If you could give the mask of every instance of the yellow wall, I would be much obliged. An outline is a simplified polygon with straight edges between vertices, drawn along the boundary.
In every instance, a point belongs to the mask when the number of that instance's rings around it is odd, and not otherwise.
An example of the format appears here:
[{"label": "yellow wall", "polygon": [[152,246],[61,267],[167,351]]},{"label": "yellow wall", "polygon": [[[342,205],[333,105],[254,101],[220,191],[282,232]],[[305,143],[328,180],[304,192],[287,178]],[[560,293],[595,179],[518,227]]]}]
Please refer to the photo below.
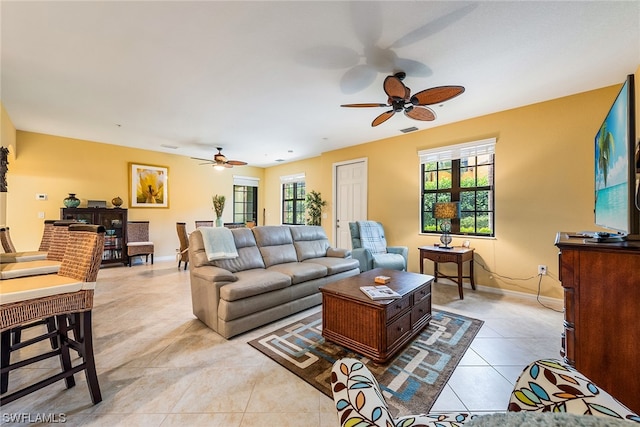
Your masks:
[{"label": "yellow wall", "polygon": [[[328,204],[323,225],[333,242],[332,172],[334,163],[359,158],[368,158],[368,217],[384,223],[389,244],[409,246],[409,271],[419,271],[417,247],[438,242],[438,236],[419,234],[419,212],[420,190],[418,150],[496,136],[496,239],[471,238],[478,262],[490,271],[476,266],[476,280],[479,285],[536,294],[538,285],[537,264],[546,264],[550,274],[541,281],[541,295],[560,299],[562,293],[558,279],[557,250],[552,243],[558,230],[593,230],[593,137],[619,89],[617,85],[572,96],[326,153],[317,157],[264,169],[245,167],[218,172],[209,167],[199,166],[187,157],[21,131],[14,138],[20,154],[10,163],[6,223],[10,225],[14,242],[19,250],[33,249],[39,242],[43,223],[37,212],[45,212],[46,218],[58,218],[63,198],[74,191],[86,206],[87,199],[109,200],[118,195],[128,204],[128,161],[168,166],[170,170],[170,209],[129,209],[130,220],[151,220],[151,237],[156,243],[156,256],[173,256],[178,245],[175,229],[175,221],[185,221],[191,230],[194,220],[212,218],[211,194],[223,193],[232,201],[232,174],[260,177],[258,222],[274,225],[280,222],[280,176],[305,172],[307,189],[321,192]],[[35,193],[48,193],[48,201],[36,201]],[[232,210],[228,205],[223,219],[229,222]],[[454,237],[454,245],[467,238]],[[431,263],[426,262],[426,272],[432,271]]]},{"label": "yellow wall", "polygon": [[[476,265],[476,279],[479,284],[519,292],[536,293],[538,284],[537,266],[545,263],[550,274],[541,281],[541,293],[546,296],[559,298],[563,295],[558,278],[558,252],[554,245],[556,231],[597,230],[593,222],[593,139],[620,86],[617,85],[576,95],[374,142],[325,153],[317,159],[269,168],[265,171],[265,183],[276,183],[278,176],[294,172],[319,171],[319,175],[309,187],[321,192],[328,199],[332,193],[332,164],[362,157],[368,158],[368,218],[384,223],[388,244],[409,246],[409,271],[419,271],[418,247],[438,242],[438,236],[420,234],[420,187],[418,150],[493,137],[497,138],[495,187],[496,207],[496,239],[471,238],[472,246],[476,248],[476,260],[491,272],[486,271]],[[331,200],[327,210],[329,218],[322,221],[327,233],[332,234],[333,208]],[[275,184],[266,187],[266,199],[274,200],[277,196]],[[454,237],[453,243],[459,245],[468,237]],[[432,272],[432,263],[425,262],[425,271]],[[278,207],[267,204],[270,210]]]},{"label": "yellow wall", "polygon": [[[0,146],[9,148],[9,166],[10,168],[14,158],[16,142],[16,130],[2,103],[0,101]],[[4,225],[7,224],[6,211],[7,213],[7,193],[0,192],[0,225]]]},{"label": "yellow wall", "polygon": [[[228,201],[223,214],[223,221],[232,222],[232,202],[233,175],[263,178],[263,169],[249,166],[217,171],[185,156],[155,152],[99,143],[28,132],[17,131],[19,153],[9,170],[8,183],[7,222],[10,226],[12,239],[18,250],[32,250],[38,246],[43,226],[43,219],[38,218],[38,212],[44,212],[46,219],[59,219],[63,199],[71,192],[83,201],[80,206],[85,207],[88,200],[106,200],[110,207],[112,198],[119,195],[124,201],[123,207],[129,207],[128,184],[128,162],[165,166],[169,167],[169,208],[134,208],[128,210],[129,220],[150,220],[150,238],[154,241],[156,257],[174,256],[176,250],[179,246],[175,222],[186,222],[188,231],[195,229],[194,220],[215,220],[211,199],[212,194],[224,194]],[[36,193],[45,193],[49,198],[45,201],[36,201]]]}]

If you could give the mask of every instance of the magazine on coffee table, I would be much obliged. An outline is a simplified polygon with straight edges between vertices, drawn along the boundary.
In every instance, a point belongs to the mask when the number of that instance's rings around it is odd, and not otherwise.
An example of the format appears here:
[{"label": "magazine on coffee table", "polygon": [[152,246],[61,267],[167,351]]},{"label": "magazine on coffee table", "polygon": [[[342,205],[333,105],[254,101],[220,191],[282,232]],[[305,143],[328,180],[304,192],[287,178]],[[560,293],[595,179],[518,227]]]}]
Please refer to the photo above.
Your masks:
[{"label": "magazine on coffee table", "polygon": [[401,295],[385,285],[379,285],[377,286],[361,286],[360,289],[366,295],[373,300],[393,299],[402,297]]}]

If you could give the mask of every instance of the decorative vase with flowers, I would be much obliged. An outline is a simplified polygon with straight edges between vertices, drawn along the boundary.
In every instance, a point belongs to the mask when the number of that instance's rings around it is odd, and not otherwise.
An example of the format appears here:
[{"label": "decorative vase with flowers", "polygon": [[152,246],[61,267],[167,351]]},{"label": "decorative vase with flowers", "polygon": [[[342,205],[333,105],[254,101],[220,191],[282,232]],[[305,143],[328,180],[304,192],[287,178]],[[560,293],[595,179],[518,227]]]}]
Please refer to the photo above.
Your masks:
[{"label": "decorative vase with flowers", "polygon": [[216,214],[216,226],[222,226],[222,216],[225,205],[226,197],[223,195],[219,195],[215,194],[217,195],[212,196],[213,207]]}]

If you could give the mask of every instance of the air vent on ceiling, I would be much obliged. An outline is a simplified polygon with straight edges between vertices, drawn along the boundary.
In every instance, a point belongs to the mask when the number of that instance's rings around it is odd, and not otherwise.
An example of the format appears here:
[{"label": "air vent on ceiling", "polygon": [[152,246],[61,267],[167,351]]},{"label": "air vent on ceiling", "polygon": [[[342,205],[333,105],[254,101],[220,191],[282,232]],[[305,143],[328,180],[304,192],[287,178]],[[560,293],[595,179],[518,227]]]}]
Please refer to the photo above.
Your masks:
[{"label": "air vent on ceiling", "polygon": [[400,129],[401,132],[406,133],[407,133],[419,130],[418,129],[418,128],[414,126],[403,129]]},{"label": "air vent on ceiling", "polygon": [[279,162],[283,162],[286,160],[282,159],[277,159],[274,161]]},{"label": "air vent on ceiling", "polygon": [[161,144],[161,147],[171,149],[178,149],[178,147],[173,145],[163,144]]}]

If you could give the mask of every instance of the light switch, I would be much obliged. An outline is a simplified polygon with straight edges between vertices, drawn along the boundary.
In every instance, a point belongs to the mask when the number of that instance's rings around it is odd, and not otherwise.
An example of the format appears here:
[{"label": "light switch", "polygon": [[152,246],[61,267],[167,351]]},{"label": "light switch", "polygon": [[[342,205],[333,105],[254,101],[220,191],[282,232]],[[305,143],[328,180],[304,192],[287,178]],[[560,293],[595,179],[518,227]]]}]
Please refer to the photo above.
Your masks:
[{"label": "light switch", "polygon": [[45,212],[38,212],[38,218],[43,219],[45,218]]}]

